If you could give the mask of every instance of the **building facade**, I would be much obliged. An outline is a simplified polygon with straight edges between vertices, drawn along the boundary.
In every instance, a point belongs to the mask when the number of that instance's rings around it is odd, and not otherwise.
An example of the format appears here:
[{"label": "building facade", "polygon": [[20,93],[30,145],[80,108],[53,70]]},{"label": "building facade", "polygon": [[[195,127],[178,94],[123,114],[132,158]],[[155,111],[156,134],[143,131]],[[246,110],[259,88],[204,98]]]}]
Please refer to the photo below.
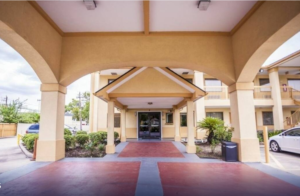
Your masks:
[{"label": "building facade", "polygon": [[[298,52],[281,60],[261,69],[253,81],[254,85],[253,93],[255,110],[256,130],[261,131],[265,125],[270,130],[279,130],[291,128],[297,124],[296,116],[299,106],[297,101],[300,97],[300,63],[299,52]],[[171,69],[185,80],[204,90],[208,94],[193,103],[193,127],[195,138],[197,135],[196,131],[197,123],[208,116],[222,119],[227,126],[231,127],[230,97],[228,91],[228,87],[218,79],[204,73],[186,69],[177,69]],[[171,107],[167,108],[151,107],[146,106],[142,108],[126,108],[125,116],[126,138],[135,139],[139,139],[145,137],[139,132],[143,128],[141,124],[142,118],[148,116],[156,116],[159,121],[158,123],[161,127],[161,133],[152,138],[167,139],[174,139],[176,135],[176,122],[179,126],[180,138],[186,138],[188,134],[187,129],[187,106],[180,108],[179,113],[179,121],[175,121],[175,110]],[[91,118],[90,131],[107,131],[108,123],[108,104],[103,100],[95,96],[91,96]],[[92,74],[92,79],[91,92],[95,92],[113,82],[131,69],[111,69]],[[114,131],[122,135],[121,129],[122,119],[121,111],[115,108],[114,111]],[[145,85],[143,79],[138,82],[138,89]],[[162,85],[157,81],[156,85]],[[123,86],[124,90],[129,87]],[[144,90],[140,92],[149,92]]]}]

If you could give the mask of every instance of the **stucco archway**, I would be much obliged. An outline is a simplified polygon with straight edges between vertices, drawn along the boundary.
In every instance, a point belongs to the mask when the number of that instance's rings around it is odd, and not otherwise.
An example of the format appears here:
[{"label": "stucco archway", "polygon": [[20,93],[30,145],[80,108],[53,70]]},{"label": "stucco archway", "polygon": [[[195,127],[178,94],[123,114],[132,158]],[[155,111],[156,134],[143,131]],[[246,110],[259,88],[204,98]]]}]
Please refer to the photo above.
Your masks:
[{"label": "stucco archway", "polygon": [[245,65],[241,71],[239,75],[237,75],[237,82],[252,82],[255,77],[259,71],[260,68],[270,55],[290,38],[300,31],[300,14],[298,14],[294,17],[288,22],[280,28],[261,44],[254,52],[247,61]]},{"label": "stucco archway", "polygon": [[36,51],[34,47],[30,44],[22,37],[11,28],[7,25],[4,22],[0,21],[0,38],[17,51],[29,64],[33,69],[42,83],[56,83],[58,82],[54,74],[47,63],[41,55]]}]

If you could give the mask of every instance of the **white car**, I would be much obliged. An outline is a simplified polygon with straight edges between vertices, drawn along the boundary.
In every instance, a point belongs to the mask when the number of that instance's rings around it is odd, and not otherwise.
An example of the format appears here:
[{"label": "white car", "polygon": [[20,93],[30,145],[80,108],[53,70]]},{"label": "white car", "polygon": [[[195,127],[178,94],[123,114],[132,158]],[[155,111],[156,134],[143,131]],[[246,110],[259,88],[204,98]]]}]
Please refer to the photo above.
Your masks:
[{"label": "white car", "polygon": [[269,138],[269,144],[272,151],[277,152],[282,151],[286,151],[300,154],[300,127],[296,127],[285,131],[280,134]]}]

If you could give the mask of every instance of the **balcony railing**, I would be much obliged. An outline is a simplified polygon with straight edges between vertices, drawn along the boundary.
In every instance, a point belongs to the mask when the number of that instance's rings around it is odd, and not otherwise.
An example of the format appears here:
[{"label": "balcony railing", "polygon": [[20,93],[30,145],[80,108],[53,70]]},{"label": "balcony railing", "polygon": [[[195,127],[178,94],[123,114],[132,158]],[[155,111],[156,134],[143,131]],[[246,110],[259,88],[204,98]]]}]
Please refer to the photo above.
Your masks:
[{"label": "balcony railing", "polygon": [[[208,94],[209,95],[205,96],[205,100],[224,100],[229,99],[228,88],[227,86],[205,86],[204,89]],[[270,86],[255,86],[254,89],[253,93],[254,99],[264,99],[269,100],[267,99],[272,99],[272,92],[271,94],[272,87]],[[281,98],[285,100],[288,99],[298,100],[300,104],[300,91],[294,89],[291,87],[287,86],[285,87],[280,87],[281,89]]]},{"label": "balcony railing", "polygon": [[216,100],[225,99],[229,99],[228,92],[228,87],[226,86],[205,86],[204,89],[208,94],[209,95],[205,96],[205,100]]},{"label": "balcony railing", "polygon": [[254,95],[253,93],[254,99],[272,99],[271,92],[271,86],[254,86]]}]

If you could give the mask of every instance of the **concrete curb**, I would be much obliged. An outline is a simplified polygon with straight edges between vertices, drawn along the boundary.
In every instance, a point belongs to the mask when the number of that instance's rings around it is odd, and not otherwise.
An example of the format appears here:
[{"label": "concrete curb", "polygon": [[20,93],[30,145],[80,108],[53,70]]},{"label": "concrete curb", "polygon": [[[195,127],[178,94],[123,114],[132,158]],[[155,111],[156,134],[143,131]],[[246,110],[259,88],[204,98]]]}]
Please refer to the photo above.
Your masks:
[{"label": "concrete curb", "polygon": [[20,143],[19,146],[22,151],[26,156],[26,157],[31,158],[33,158],[33,153],[29,152],[23,145],[20,141]]}]

